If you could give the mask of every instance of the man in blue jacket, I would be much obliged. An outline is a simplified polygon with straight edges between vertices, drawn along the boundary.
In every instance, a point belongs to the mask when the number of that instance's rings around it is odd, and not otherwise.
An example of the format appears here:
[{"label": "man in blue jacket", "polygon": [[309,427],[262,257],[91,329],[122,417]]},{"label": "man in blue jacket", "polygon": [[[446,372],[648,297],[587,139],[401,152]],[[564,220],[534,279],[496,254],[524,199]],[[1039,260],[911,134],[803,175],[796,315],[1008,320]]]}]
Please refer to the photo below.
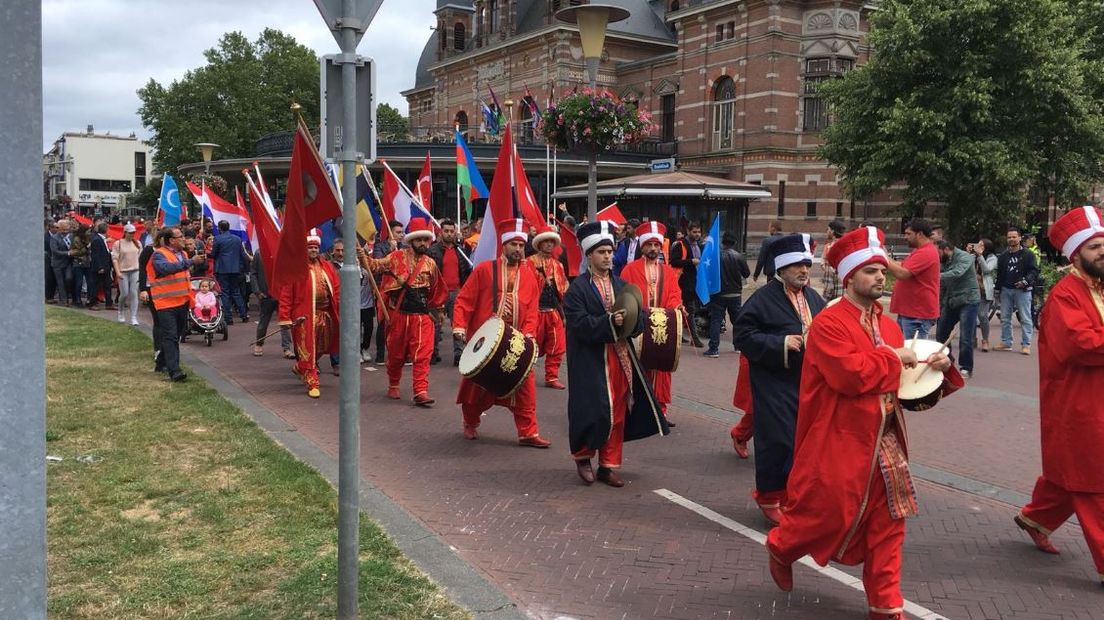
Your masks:
[{"label": "man in blue jacket", "polygon": [[241,277],[242,269],[247,263],[249,259],[246,254],[242,240],[235,235],[229,232],[229,223],[223,220],[218,222],[218,233],[215,237],[209,253],[214,262],[215,276],[221,290],[221,303],[227,324],[233,324],[231,302],[244,323],[249,321],[248,312],[245,302],[241,294]]}]

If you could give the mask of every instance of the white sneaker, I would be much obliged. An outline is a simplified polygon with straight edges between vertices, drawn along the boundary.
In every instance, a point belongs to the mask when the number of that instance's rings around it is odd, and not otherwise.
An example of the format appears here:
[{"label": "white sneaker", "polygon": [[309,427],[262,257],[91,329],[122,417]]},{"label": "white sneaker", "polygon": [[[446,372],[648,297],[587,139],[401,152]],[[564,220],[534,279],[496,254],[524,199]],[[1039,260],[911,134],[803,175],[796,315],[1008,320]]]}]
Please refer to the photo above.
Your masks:
[{"label": "white sneaker", "polygon": [[118,316],[118,322],[121,323],[125,323],[126,320],[125,317],[121,316]]},{"label": "white sneaker", "polygon": [[132,319],[131,324],[133,326],[139,326],[140,324],[138,320],[136,319]]}]

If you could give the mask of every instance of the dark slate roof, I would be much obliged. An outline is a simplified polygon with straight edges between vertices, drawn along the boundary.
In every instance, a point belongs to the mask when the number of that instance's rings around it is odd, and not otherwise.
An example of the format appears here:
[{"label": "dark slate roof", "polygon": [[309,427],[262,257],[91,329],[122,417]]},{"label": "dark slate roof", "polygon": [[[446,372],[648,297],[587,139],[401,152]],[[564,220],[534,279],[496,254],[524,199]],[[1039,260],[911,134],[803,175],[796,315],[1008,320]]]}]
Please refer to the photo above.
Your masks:
[{"label": "dark slate roof", "polygon": [[448,5],[454,5],[470,9],[474,9],[474,5],[472,0],[437,0],[436,4],[438,9],[444,8]]},{"label": "dark slate roof", "polygon": [[437,39],[438,33],[434,31],[427,42],[419,58],[416,69],[416,73],[414,89],[417,90],[434,84],[434,78],[429,68],[436,60]]},{"label": "dark slate roof", "polygon": [[[630,16],[626,20],[609,25],[609,31],[672,42],[675,43],[674,35],[665,22],[665,0],[659,0],[601,0],[603,4],[609,4],[622,7],[630,11]],[[519,19],[517,35],[545,28],[545,17],[549,9],[549,0],[520,0],[518,9]]]}]

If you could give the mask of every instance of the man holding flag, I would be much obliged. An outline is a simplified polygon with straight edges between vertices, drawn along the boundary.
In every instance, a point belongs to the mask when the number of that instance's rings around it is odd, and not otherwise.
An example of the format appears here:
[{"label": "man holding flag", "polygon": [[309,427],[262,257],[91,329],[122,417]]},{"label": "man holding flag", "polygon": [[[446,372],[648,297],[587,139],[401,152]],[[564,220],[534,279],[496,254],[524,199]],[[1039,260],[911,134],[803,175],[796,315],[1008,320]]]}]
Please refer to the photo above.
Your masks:
[{"label": "man holding flag", "polygon": [[756,488],[752,495],[769,522],[777,524],[781,516],[781,507],[786,497],[786,485],[792,465],[799,392],[806,335],[814,318],[825,306],[823,299],[810,285],[809,272],[813,259],[809,234],[794,234],[777,238],[771,245],[771,260],[775,269],[775,277],[754,293],[743,307],[733,327],[738,348],[748,360],[754,422]]}]

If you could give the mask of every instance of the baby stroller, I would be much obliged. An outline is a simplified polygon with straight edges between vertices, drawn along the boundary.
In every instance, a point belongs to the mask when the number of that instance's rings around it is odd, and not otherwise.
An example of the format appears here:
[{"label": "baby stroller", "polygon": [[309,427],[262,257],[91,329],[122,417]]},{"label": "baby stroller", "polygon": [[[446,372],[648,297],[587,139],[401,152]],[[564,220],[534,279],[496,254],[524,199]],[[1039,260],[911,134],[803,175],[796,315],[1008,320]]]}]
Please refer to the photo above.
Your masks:
[{"label": "baby stroller", "polygon": [[[216,303],[213,312],[208,316],[201,315],[198,308],[193,306],[189,311],[189,327],[181,337],[181,342],[186,341],[187,334],[202,334],[207,346],[211,346],[216,333],[221,334],[223,342],[228,340],[228,328],[224,318],[221,303]],[[190,279],[190,286],[193,292],[199,292],[201,282],[209,283],[211,292],[217,295],[221,292],[217,282],[214,278],[206,277],[199,277]]]}]

